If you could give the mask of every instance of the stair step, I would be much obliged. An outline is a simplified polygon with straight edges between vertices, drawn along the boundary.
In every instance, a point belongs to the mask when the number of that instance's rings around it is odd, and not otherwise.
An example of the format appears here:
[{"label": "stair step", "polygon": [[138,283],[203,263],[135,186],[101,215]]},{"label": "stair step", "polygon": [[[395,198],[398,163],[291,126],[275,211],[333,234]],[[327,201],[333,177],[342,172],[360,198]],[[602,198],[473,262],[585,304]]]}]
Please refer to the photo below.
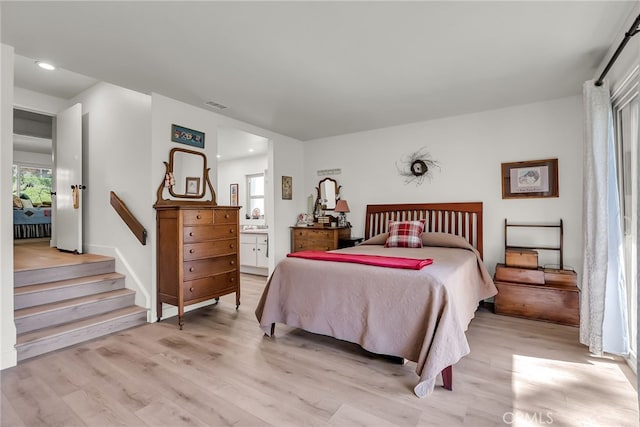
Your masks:
[{"label": "stair step", "polygon": [[107,313],[60,325],[54,326],[23,334],[18,335],[16,344],[17,360],[20,361],[82,342],[146,323],[147,310],[137,306],[132,306]]},{"label": "stair step", "polygon": [[[31,269],[17,270],[14,274],[14,287],[19,287],[64,280],[72,279],[87,276],[109,273],[115,271],[115,258],[92,255],[90,261],[86,261],[69,264]],[[83,259],[78,258],[79,261]],[[82,257],[82,255],[77,256]]]},{"label": "stair step", "polygon": [[14,308],[18,310],[39,305],[51,303],[60,301],[124,288],[124,275],[117,273],[108,273],[89,276],[27,286],[22,286],[14,289]]},{"label": "stair step", "polygon": [[90,316],[109,312],[118,309],[135,305],[135,292],[129,289],[118,289],[112,291],[91,295],[20,309],[15,311],[14,316],[17,333],[20,334],[36,330],[45,327],[63,324]]}]

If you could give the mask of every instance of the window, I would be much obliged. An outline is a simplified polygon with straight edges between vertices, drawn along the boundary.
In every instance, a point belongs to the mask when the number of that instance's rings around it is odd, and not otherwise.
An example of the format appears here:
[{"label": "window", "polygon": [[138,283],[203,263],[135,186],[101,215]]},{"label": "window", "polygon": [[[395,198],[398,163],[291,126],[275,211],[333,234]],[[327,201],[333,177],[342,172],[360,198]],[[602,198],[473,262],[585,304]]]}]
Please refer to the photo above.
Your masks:
[{"label": "window", "polygon": [[252,219],[260,219],[264,218],[265,207],[264,194],[265,194],[264,187],[264,174],[255,174],[251,175],[247,175],[247,207],[246,214]]},{"label": "window", "polygon": [[640,81],[640,70],[637,68],[615,93],[612,100],[614,114],[619,170],[619,181],[623,237],[628,317],[628,323],[631,363],[634,367],[637,356],[637,314],[638,266],[637,262],[638,240],[638,218],[637,214],[639,199],[639,147],[638,134],[640,126],[640,93],[638,88]]},{"label": "window", "polygon": [[13,172],[12,182],[13,188],[13,194],[25,198],[29,198],[35,206],[42,205],[51,205],[51,197],[52,169],[34,166],[18,165],[14,164],[12,168]]}]

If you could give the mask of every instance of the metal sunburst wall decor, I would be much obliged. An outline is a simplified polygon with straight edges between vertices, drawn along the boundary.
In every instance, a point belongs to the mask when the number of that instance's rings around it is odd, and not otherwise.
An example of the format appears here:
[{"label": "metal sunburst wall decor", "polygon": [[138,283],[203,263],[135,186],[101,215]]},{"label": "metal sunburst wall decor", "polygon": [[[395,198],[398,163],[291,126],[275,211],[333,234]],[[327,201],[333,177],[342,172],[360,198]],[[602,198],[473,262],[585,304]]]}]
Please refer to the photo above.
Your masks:
[{"label": "metal sunburst wall decor", "polygon": [[401,168],[396,161],[396,166],[400,175],[405,178],[405,184],[409,184],[415,182],[416,186],[421,185],[427,177],[430,181],[433,177],[433,170],[436,168],[440,170],[440,166],[438,162],[431,159],[429,152],[427,152],[425,146],[423,148],[406,156],[400,160]]}]

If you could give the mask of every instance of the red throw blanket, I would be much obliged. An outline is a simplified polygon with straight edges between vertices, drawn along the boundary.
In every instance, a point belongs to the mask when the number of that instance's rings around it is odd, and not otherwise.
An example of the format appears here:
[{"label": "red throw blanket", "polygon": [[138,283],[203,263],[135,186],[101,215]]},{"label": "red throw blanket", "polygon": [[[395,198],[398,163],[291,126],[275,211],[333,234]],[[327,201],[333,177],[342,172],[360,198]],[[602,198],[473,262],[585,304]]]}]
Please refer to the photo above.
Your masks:
[{"label": "red throw blanket", "polygon": [[287,254],[287,257],[291,257],[317,260],[343,262],[356,263],[383,267],[394,268],[420,270],[424,267],[433,263],[433,259],[418,259],[395,257],[390,257],[373,255],[355,254],[336,253],[332,252],[316,251],[311,250],[292,253]]}]

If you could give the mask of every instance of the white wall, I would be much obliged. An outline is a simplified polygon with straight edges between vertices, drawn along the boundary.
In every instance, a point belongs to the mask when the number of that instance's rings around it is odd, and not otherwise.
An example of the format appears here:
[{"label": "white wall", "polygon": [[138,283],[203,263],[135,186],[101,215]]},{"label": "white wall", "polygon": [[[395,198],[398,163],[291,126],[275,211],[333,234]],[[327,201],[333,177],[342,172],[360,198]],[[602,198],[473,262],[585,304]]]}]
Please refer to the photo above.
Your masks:
[{"label": "white wall", "polygon": [[16,331],[14,319],[13,244],[13,231],[12,192],[13,130],[13,83],[14,51],[12,47],[2,44],[0,54],[0,237],[0,361],[0,370],[13,366],[17,363],[17,355],[14,347],[16,342]]},{"label": "white wall", "polygon": [[240,211],[240,220],[241,224],[262,224],[264,223],[269,224],[269,219],[267,214],[264,221],[248,220],[244,219],[247,212],[247,191],[246,176],[254,174],[264,173],[267,168],[268,162],[268,155],[263,156],[249,157],[226,161],[219,161],[217,166],[218,186],[218,204],[223,205],[230,205],[230,184],[238,184],[238,199],[239,203],[242,207]]},{"label": "white wall", "polygon": [[82,102],[83,114],[83,182],[87,188],[83,193],[83,240],[85,252],[96,253],[116,257],[116,270],[127,276],[126,285],[136,291],[136,301],[138,305],[149,307],[153,272],[151,265],[155,252],[150,244],[142,245],[110,205],[110,191],[114,191],[127,205],[129,209],[150,234],[155,230],[155,220],[151,190],[156,183],[151,174],[150,148],[152,144],[151,133],[151,97],[140,93],[105,83],[99,83],[73,98],[69,105]]},{"label": "white wall", "polygon": [[[348,201],[351,211],[347,216],[353,226],[352,235],[363,236],[365,208],[367,204],[482,201],[484,205],[484,250],[485,264],[492,270],[497,262],[504,262],[504,219],[515,222],[556,222],[562,217],[565,225],[565,263],[578,270],[581,265],[582,183],[582,110],[580,97],[570,97],[551,101],[513,107],[310,141],[305,144],[305,194],[311,193],[320,179],[316,171],[321,169],[342,168],[342,173],[334,177],[342,187],[340,196]],[[559,158],[559,198],[502,200],[501,195],[501,162]],[[441,171],[436,171],[431,182],[427,180],[421,185],[405,184],[396,167],[396,162],[424,146],[441,165]],[[555,254],[541,254],[542,263],[558,263]],[[537,239],[538,231],[525,238]]]},{"label": "white wall", "polygon": [[29,111],[52,115],[54,115],[64,109],[68,105],[68,100],[44,94],[15,86],[14,91],[14,107],[28,111]]}]

